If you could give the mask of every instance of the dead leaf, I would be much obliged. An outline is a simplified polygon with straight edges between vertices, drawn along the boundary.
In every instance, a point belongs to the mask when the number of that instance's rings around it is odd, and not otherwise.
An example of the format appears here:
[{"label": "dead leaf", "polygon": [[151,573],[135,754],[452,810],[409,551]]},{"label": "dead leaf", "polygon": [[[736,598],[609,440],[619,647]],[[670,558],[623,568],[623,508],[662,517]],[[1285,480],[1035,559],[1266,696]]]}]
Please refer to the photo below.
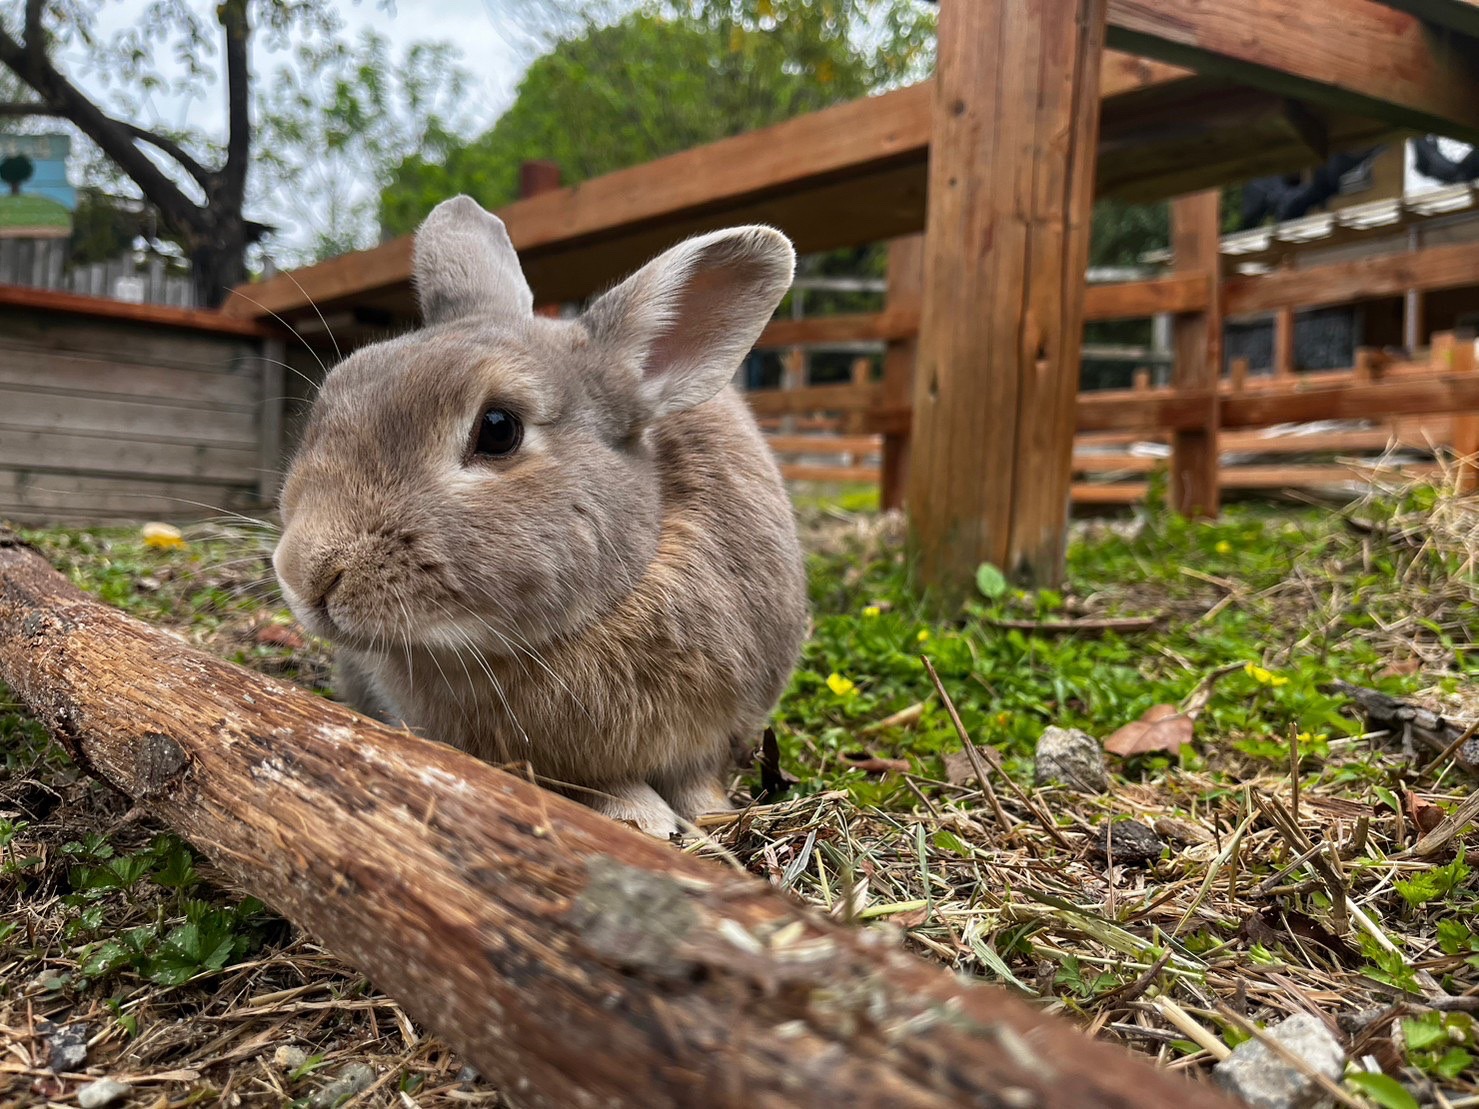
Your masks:
[{"label": "dead leaf", "polygon": [[305,640],[292,626],[275,623],[266,623],[255,631],[254,639],[260,645],[281,647],[292,650],[302,650],[305,646]]},{"label": "dead leaf", "polygon": [[1297,939],[1324,949],[1344,965],[1357,965],[1361,960],[1359,953],[1346,941],[1333,933],[1316,919],[1302,912],[1281,909],[1277,906],[1270,906],[1247,916],[1239,928],[1239,935],[1249,942],[1269,946],[1277,941],[1292,944]]},{"label": "dead leaf", "polygon": [[1113,733],[1104,743],[1104,750],[1125,757],[1144,753],[1164,751],[1174,754],[1194,739],[1194,718],[1186,713],[1180,712],[1172,705],[1158,704],[1147,710],[1140,719],[1125,725]]},{"label": "dead leaf", "polygon": [[845,752],[841,757],[853,768],[872,774],[884,774],[890,772],[908,772],[911,768],[907,760],[882,758],[866,751]]},{"label": "dead leaf", "polygon": [[1380,678],[1415,675],[1422,667],[1422,660],[1415,656],[1410,658],[1390,663],[1376,675]]},{"label": "dead leaf", "polygon": [[1403,790],[1403,808],[1405,817],[1423,834],[1430,832],[1443,821],[1445,814],[1443,809],[1433,802],[1422,797],[1410,790]]},{"label": "dead leaf", "polygon": [[1214,842],[1214,836],[1206,829],[1183,820],[1167,817],[1162,817],[1155,820],[1152,825],[1155,831],[1163,837],[1185,845]]},{"label": "dead leaf", "polygon": [[869,734],[895,727],[911,727],[920,720],[926,707],[924,702],[918,702],[860,729],[860,734]]},{"label": "dead leaf", "polygon": [[758,802],[765,803],[773,802],[785,794],[798,781],[788,775],[781,769],[780,756],[776,734],[772,728],[766,728],[761,743],[759,753],[755,760],[760,770],[760,782],[753,798]]},{"label": "dead leaf", "polygon": [[[943,757],[946,781],[954,785],[968,785],[977,781],[977,776],[971,757],[967,752],[948,753]],[[982,766],[988,768],[993,765],[983,748],[977,746],[976,750]]]}]

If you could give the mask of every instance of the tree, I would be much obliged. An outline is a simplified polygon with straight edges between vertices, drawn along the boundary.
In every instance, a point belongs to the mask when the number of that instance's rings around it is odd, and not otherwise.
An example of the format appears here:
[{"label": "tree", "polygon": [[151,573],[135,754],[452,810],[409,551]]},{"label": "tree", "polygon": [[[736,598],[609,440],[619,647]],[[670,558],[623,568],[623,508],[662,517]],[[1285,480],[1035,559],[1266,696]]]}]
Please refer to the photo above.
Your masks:
[{"label": "tree", "polygon": [[580,23],[529,67],[512,106],[480,139],[449,150],[442,160],[413,155],[399,164],[381,198],[381,225],[387,234],[410,231],[438,199],[464,191],[492,207],[517,197],[518,166],[525,160],[552,159],[569,184],[816,110],[921,76],[929,66],[933,41],[933,14],[911,0],[837,0],[823,6],[807,0],[674,0],[645,6],[610,24]]},{"label": "tree", "polygon": [[19,195],[23,183],[33,175],[34,167],[29,157],[22,155],[15,155],[0,161],[0,180],[9,186],[12,195]]}]

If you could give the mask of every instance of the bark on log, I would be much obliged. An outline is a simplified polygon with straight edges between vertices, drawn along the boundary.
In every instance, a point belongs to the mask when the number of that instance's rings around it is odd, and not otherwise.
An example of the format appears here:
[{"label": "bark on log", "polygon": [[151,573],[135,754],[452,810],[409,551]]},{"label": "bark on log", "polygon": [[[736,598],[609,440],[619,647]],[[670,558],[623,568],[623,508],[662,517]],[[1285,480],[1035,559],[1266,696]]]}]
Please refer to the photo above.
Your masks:
[{"label": "bark on log", "polygon": [[1385,730],[1407,741],[1419,744],[1432,754],[1448,753],[1453,762],[1470,775],[1479,776],[1479,739],[1469,727],[1448,719],[1437,713],[1372,689],[1337,680],[1331,684],[1334,690],[1350,698],[1360,709],[1371,731]]},{"label": "bark on log", "polygon": [[993,987],[970,985],[872,935],[819,919],[750,876],[686,855],[452,749],[377,725],[333,703],[211,657],[83,595],[25,546],[0,536],[0,675],[81,764],[182,833],[246,888],[324,941],[477,1065],[515,1104],[558,1107],[661,1106],[1114,1106],[1177,1109],[1230,1105],[1214,1090],[1162,1072]]}]

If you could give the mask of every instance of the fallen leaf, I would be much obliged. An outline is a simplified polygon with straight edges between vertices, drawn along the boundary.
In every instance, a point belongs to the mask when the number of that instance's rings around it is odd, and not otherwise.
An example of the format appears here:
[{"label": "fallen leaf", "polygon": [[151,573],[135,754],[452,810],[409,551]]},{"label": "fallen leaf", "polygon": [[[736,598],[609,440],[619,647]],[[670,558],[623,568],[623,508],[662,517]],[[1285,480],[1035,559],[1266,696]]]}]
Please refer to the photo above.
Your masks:
[{"label": "fallen leaf", "polygon": [[302,650],[305,646],[305,640],[291,625],[268,623],[257,629],[254,636],[256,642],[261,645],[281,647],[293,650]]},{"label": "fallen leaf", "polygon": [[[968,785],[976,781],[977,777],[970,754],[961,751],[944,755],[945,776],[948,783],[956,785]],[[978,746],[976,751],[982,766],[989,769],[993,767],[992,752],[989,756],[985,749]]]},{"label": "fallen leaf", "polygon": [[1377,674],[1378,678],[1409,676],[1416,674],[1422,666],[1422,660],[1416,657],[1412,657],[1407,659],[1390,663]]},{"label": "fallen leaf", "polygon": [[1213,842],[1215,837],[1204,828],[1185,821],[1167,817],[1160,817],[1153,822],[1153,829],[1163,837],[1185,845]]},{"label": "fallen leaf", "polygon": [[861,734],[873,733],[895,727],[911,727],[921,719],[925,708],[925,702],[918,702],[860,729]]},{"label": "fallen leaf", "polygon": [[1408,789],[1403,791],[1403,804],[1404,816],[1423,834],[1430,832],[1444,820],[1445,812],[1441,807]]},{"label": "fallen leaf", "polygon": [[1345,965],[1357,965],[1362,961],[1359,953],[1348,942],[1334,934],[1316,919],[1302,912],[1281,909],[1277,906],[1270,906],[1251,914],[1240,924],[1239,935],[1250,943],[1257,943],[1267,947],[1276,942],[1292,943],[1296,938],[1324,949]]},{"label": "fallen leaf", "polygon": [[1140,719],[1125,725],[1113,733],[1104,743],[1104,750],[1125,757],[1144,753],[1164,751],[1174,754],[1194,738],[1194,718],[1188,714],[1180,712],[1172,705],[1158,704],[1147,710]]},{"label": "fallen leaf", "polygon": [[760,770],[760,781],[753,798],[758,802],[767,803],[775,801],[785,794],[798,781],[788,775],[781,769],[779,748],[776,734],[772,728],[766,728],[762,739],[759,753],[755,760]]},{"label": "fallen leaf", "polygon": [[845,752],[842,757],[852,768],[873,774],[884,774],[890,772],[907,772],[911,767],[907,760],[882,758],[866,751]]}]

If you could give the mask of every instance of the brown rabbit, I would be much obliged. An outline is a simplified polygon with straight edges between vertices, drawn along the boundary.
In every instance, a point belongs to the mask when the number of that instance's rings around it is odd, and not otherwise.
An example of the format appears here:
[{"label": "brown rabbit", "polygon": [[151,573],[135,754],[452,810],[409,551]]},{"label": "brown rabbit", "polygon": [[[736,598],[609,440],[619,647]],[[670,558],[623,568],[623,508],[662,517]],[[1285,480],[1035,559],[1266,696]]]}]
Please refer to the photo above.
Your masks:
[{"label": "brown rabbit", "polygon": [[439,204],[416,233],[414,271],[427,328],[353,353],[327,376],[282,489],[283,534],[273,560],[285,596],[304,626],[338,645],[341,694],[357,707],[496,762],[528,762],[538,775],[607,814],[663,836],[700,813],[729,807],[723,785],[732,739],[757,733],[786,685],[806,627],[805,580],[791,508],[772,457],[746,405],[727,384],[791,282],[795,253],[781,233],[759,226],[702,234],[667,251],[569,321],[539,318],[504,225],[465,196]]}]

